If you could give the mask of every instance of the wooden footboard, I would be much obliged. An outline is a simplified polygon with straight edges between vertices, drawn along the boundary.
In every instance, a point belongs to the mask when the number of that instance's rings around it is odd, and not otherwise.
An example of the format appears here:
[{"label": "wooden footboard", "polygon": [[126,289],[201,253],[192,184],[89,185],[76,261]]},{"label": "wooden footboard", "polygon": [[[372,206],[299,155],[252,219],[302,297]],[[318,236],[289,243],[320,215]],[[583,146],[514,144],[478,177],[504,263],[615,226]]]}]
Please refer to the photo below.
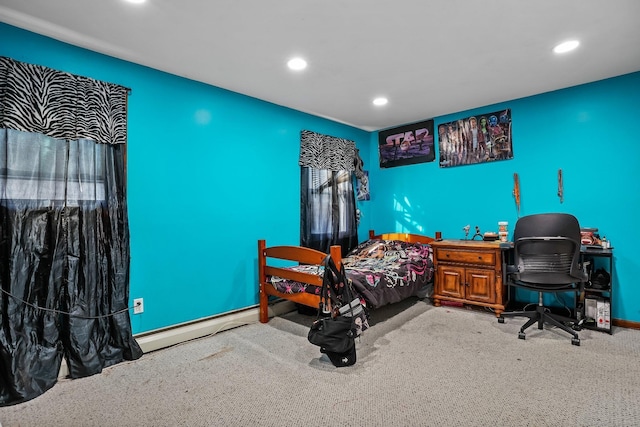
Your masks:
[{"label": "wooden footboard", "polygon": [[[259,297],[259,321],[266,324],[269,318],[268,313],[268,304],[269,296],[273,296],[318,309],[320,300],[319,296],[304,292],[292,294],[281,293],[267,280],[269,276],[275,276],[317,286],[322,286],[322,277],[315,275],[292,270],[282,267],[276,267],[269,264],[268,258],[293,261],[301,264],[316,265],[321,266],[327,254],[313,249],[296,246],[277,246],[266,248],[266,240],[258,240],[258,249],[259,283],[260,288]],[[341,264],[341,246],[332,246],[329,252],[338,268]]]}]

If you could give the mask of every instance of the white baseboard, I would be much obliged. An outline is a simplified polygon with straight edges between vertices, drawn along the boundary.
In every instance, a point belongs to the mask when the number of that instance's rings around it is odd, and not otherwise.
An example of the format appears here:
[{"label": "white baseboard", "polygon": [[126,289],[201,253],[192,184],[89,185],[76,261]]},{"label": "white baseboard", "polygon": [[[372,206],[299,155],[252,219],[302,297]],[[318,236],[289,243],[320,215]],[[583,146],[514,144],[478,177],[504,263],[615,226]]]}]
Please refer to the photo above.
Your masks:
[{"label": "white baseboard", "polygon": [[[258,307],[246,309],[245,310],[237,311],[202,319],[195,321],[137,335],[133,336],[145,354],[146,353],[175,345],[180,343],[218,333],[233,328],[257,322],[259,321],[259,311]],[[281,301],[269,306],[269,317],[277,316],[291,311],[295,309],[295,304],[289,301]],[[59,373],[58,378],[64,378],[69,374],[67,364],[63,363]]]}]

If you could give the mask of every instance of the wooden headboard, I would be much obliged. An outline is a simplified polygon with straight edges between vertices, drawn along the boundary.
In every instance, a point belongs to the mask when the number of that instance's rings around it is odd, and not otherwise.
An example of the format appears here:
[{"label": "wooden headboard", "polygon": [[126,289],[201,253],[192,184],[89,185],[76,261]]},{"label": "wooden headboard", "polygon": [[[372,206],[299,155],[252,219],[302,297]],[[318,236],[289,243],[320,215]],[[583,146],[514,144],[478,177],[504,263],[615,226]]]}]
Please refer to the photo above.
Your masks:
[{"label": "wooden headboard", "polygon": [[435,239],[431,237],[427,236],[409,233],[388,233],[376,235],[374,230],[369,230],[369,238],[372,239],[376,238],[380,239],[389,240],[397,240],[404,241],[410,243],[421,243],[425,244],[433,242]]}]

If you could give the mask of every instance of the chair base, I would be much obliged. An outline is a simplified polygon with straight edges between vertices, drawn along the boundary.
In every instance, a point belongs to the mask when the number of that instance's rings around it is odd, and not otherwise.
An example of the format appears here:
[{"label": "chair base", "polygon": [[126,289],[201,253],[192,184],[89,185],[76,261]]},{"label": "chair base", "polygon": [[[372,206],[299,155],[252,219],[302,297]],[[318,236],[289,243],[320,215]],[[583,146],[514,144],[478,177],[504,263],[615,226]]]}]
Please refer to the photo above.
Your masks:
[{"label": "chair base", "polygon": [[542,330],[545,323],[553,325],[565,331],[573,336],[571,343],[579,347],[580,343],[579,335],[573,330],[571,326],[567,326],[564,322],[569,322],[573,323],[577,320],[571,318],[547,312],[545,307],[540,304],[536,306],[536,311],[525,311],[503,312],[498,319],[499,323],[504,323],[506,317],[528,317],[529,319],[521,328],[517,337],[521,339],[526,339],[526,335],[525,330],[536,323],[538,324],[538,329]]}]

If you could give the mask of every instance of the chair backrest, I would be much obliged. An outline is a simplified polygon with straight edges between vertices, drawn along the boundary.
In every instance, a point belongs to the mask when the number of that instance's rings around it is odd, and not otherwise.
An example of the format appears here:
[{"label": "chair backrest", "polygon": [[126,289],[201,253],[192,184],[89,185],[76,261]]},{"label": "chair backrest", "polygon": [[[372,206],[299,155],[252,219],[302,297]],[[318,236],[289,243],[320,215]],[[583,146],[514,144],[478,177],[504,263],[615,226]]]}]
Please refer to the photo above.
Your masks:
[{"label": "chair backrest", "polygon": [[560,289],[586,279],[584,272],[580,270],[579,260],[581,240],[580,227],[577,219],[572,215],[564,213],[546,213],[526,216],[519,219],[516,224],[513,237],[514,245],[514,261],[517,268],[515,279],[532,285],[532,287],[546,289]]}]

